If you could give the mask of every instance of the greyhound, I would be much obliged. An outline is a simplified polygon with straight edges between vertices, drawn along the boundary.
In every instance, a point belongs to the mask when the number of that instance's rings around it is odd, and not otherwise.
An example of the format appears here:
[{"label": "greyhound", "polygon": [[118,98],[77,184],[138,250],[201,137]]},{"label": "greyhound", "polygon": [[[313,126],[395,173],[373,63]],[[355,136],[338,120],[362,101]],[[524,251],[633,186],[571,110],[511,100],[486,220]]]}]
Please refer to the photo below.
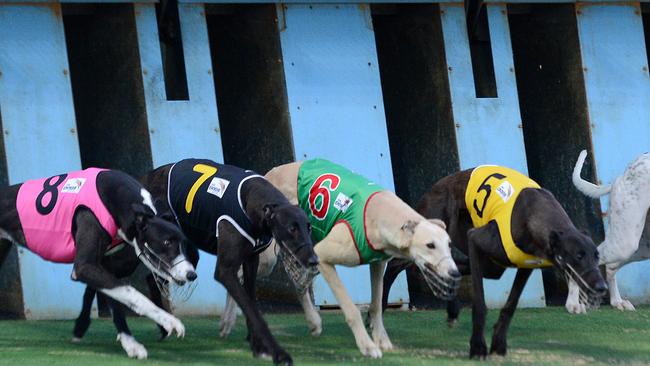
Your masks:
[{"label": "greyhound", "polygon": [[[650,153],[643,154],[636,158],[627,168],[624,173],[611,184],[603,186],[595,185],[582,179],[580,175],[587,153],[584,149],[579,156],[574,169],[572,177],[573,182],[577,189],[589,197],[596,198],[610,193],[610,199],[608,211],[608,228],[605,239],[598,247],[600,258],[599,264],[605,264],[610,294],[610,305],[620,310],[635,310],[634,306],[627,300],[622,298],[619,292],[616,279],[616,272],[625,264],[650,258],[650,227],[647,223],[647,213],[650,206]],[[569,293],[565,306],[570,313],[585,313],[586,305],[580,301],[576,283],[572,281],[569,284]]]},{"label": "greyhound", "polygon": [[[123,241],[132,246],[136,256],[152,271],[164,279],[181,284],[196,279],[194,268],[186,259],[182,249],[186,238],[174,225],[156,216],[156,210],[152,203],[151,196],[137,181],[126,174],[118,171],[90,168],[85,170],[56,175],[45,179],[34,180],[0,189],[0,232],[2,239],[21,245],[48,261],[73,264],[72,279],[86,284],[127,306],[137,313],[148,317],[164,328],[168,335],[175,331],[179,337],[184,336],[185,329],[180,320],[158,307],[134,288],[124,283],[106,270],[100,262],[106,251]],[[141,353],[143,347],[129,333],[119,333],[118,337],[122,346],[129,355]],[[0,255],[0,263],[5,259],[10,246],[3,246]]]},{"label": "greyhound", "polygon": [[[382,276],[388,258],[392,256],[413,260],[422,271],[434,291],[444,297],[453,297],[460,275],[451,257],[448,236],[440,220],[426,220],[392,193],[338,165],[319,159],[277,166],[267,173],[266,178],[284,194],[292,204],[298,204],[307,212],[313,227],[313,236],[319,240],[315,246],[319,261],[319,269],[335,295],[355,338],[357,346],[363,355],[378,358],[382,356],[382,352],[394,348],[384,328],[381,314]],[[370,306],[372,340],[365,328],[359,311],[349,296],[335,270],[335,264],[352,267],[367,263],[370,267],[372,292],[372,302]],[[302,291],[301,302],[313,335],[319,335],[321,331],[321,319],[314,307],[309,291]],[[331,230],[324,230],[314,224],[318,219],[330,220],[328,213],[334,214]]]},{"label": "greyhound", "polygon": [[[598,252],[591,238],[576,229],[567,214],[552,194],[521,174],[511,169],[494,166],[481,166],[456,173],[441,179],[421,198],[415,209],[423,216],[441,218],[446,224],[455,247],[468,257],[468,263],[459,263],[459,268],[463,275],[471,273],[474,297],[472,310],[473,330],[470,342],[470,358],[485,358],[487,354],[484,332],[487,310],[484,299],[483,278],[499,279],[507,267],[519,267],[509,296],[495,325],[490,352],[505,356],[507,350],[506,335],[520,296],[533,268],[554,265],[580,284],[579,288],[584,297],[595,303],[602,297],[607,288],[598,268]],[[389,263],[384,279],[384,306],[390,287],[399,273],[410,265],[409,261],[394,260]],[[448,322],[452,326],[458,316],[458,301],[448,304]],[[478,226],[472,215],[484,214]],[[490,215],[500,209],[505,216]],[[511,207],[499,207],[499,202],[509,203]],[[509,238],[512,246],[506,247],[504,238]]]},{"label": "greyhound", "polygon": [[[300,287],[308,286],[317,272],[318,259],[314,252],[310,232],[311,228],[308,218],[301,209],[290,204],[286,198],[263,177],[253,172],[207,160],[188,159],[172,164],[163,166],[146,175],[141,181],[152,193],[161,209],[172,213],[185,233],[191,240],[196,248],[217,256],[215,279],[221,282],[242,309],[247,319],[250,346],[255,356],[271,355],[274,363],[293,364],[290,355],[283,350],[272,335],[255,302],[255,285],[259,254],[275,239],[279,248],[279,254],[293,281]],[[239,267],[243,266],[244,286],[240,283],[237,274]]]}]

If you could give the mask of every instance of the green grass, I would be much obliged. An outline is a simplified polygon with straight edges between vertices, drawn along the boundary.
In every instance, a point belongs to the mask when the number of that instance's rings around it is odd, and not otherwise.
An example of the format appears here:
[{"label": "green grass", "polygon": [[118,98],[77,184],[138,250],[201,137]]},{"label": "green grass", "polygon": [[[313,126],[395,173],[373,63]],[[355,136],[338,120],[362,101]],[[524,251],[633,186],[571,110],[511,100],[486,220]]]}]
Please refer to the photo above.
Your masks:
[{"label": "green grass", "polygon": [[[130,318],[131,328],[138,340],[147,347],[150,356],[147,361],[129,360],[115,339],[115,333],[111,322],[105,319],[95,320],[82,344],[71,344],[70,338],[73,321],[0,321],[0,364],[16,366],[31,365],[217,365],[271,365],[268,361],[253,359],[244,338],[246,334],[244,320],[240,317],[236,328],[228,339],[218,338],[217,318],[183,318],[188,333],[184,339],[169,339],[163,342],[156,341],[157,331],[152,322],[142,318]],[[605,307],[588,315],[576,316],[567,314],[563,308],[528,309],[517,311],[509,332],[509,353],[506,358],[492,357],[484,364],[543,364],[547,365],[650,364],[650,307],[642,307],[636,312],[621,312]],[[453,330],[446,327],[444,311],[387,312],[385,316],[386,327],[397,350],[385,353],[382,360],[367,360],[358,353],[351,333],[339,312],[328,312],[323,315],[324,332],[318,339],[309,336],[302,314],[274,314],[266,317],[277,339],[293,357],[296,364],[314,365],[366,364],[371,365],[477,364],[467,359],[471,322],[469,309],[463,309],[459,323]],[[488,326],[490,330],[497,315],[497,311],[490,311]]]}]

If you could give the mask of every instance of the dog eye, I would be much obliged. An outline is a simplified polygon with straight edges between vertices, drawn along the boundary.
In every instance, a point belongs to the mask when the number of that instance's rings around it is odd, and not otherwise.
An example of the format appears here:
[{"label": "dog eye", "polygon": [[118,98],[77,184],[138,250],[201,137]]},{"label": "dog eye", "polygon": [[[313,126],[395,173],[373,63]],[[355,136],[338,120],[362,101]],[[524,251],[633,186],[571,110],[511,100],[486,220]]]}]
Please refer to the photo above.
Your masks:
[{"label": "dog eye", "polygon": [[295,233],[297,230],[297,226],[295,225],[291,225],[289,228],[289,232],[291,233]]},{"label": "dog eye", "polygon": [[425,245],[430,249],[435,249],[435,244],[433,243],[429,243]]},{"label": "dog eye", "polygon": [[578,253],[576,257],[577,257],[578,260],[580,260],[584,258],[585,254],[586,253],[582,251]]},{"label": "dog eye", "polygon": [[171,245],[171,241],[169,240],[165,240],[164,242],[163,240],[163,244],[166,248],[167,247]]},{"label": "dog eye", "polygon": [[312,232],[312,228],[311,224],[307,224],[307,229],[310,234]]}]

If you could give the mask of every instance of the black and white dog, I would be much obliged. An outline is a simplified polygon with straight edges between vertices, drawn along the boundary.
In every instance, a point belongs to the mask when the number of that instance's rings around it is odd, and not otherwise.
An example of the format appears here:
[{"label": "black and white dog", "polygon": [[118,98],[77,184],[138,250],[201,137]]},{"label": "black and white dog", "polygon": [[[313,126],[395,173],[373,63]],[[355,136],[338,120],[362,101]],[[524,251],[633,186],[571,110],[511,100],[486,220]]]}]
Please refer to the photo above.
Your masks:
[{"label": "black and white dog", "polygon": [[[529,188],[519,189],[518,196],[514,195],[517,186],[509,182],[511,173],[515,175],[520,174],[510,170],[489,175],[477,186],[468,187],[475,168],[459,172],[441,179],[424,195],[416,206],[416,210],[427,218],[440,218],[446,223],[453,245],[469,258],[464,263],[458,258],[454,258],[462,274],[472,274],[473,297],[473,331],[470,343],[470,357],[485,358],[488,351],[484,336],[487,309],[485,304],[482,278],[499,279],[507,267],[513,266],[511,254],[506,252],[497,220],[492,220],[475,229],[470,208],[479,213],[486,213],[490,206],[488,198],[504,201],[512,197],[513,201],[509,219],[511,236],[515,246],[522,251],[559,268],[570,278],[578,282],[584,297],[592,297],[594,302],[599,301],[607,288],[598,268],[598,253],[592,239],[576,229],[565,211],[550,192],[541,188]],[[528,268],[519,267],[510,294],[495,325],[490,352],[505,356],[507,348],[506,338],[509,325],[524,287],[535,265]],[[384,279],[383,303],[385,307],[390,287],[399,273],[412,264],[407,261],[394,259],[388,265]],[[459,314],[458,299],[448,305],[448,321],[452,326]],[[467,200],[470,188],[474,190],[477,200]]]},{"label": "black and white dog", "polygon": [[[45,259],[57,262],[73,263],[72,279],[84,283],[131,308],[134,312],[148,317],[164,328],[168,334],[176,332],[179,337],[184,336],[185,329],[180,320],[158,307],[134,288],[122,282],[102,266],[102,258],[107,251],[122,240],[131,245],[137,258],[161,278],[181,284],[196,279],[194,268],[185,258],[183,249],[186,238],[175,225],[158,217],[149,192],[133,178],[119,171],[93,168],[0,188],[0,233],[3,239],[22,244]],[[126,352],[138,356],[141,345],[129,334],[121,333],[117,336]],[[10,246],[4,246],[0,259],[4,259]]]},{"label": "black and white dog", "polygon": [[[282,349],[272,335],[257,306],[255,299],[255,284],[259,253],[265,250],[273,238],[277,244],[282,261],[290,277],[298,287],[306,288],[317,273],[318,260],[313,250],[309,222],[304,212],[298,207],[291,205],[286,198],[263,177],[253,172],[207,160],[187,159],[174,164],[166,165],[156,169],[142,178],[142,182],[153,194],[157,208],[163,217],[169,217],[170,212],[196,248],[188,251],[190,259],[196,265],[198,258],[197,248],[218,257],[214,278],[223,284],[245,314],[249,330],[248,339],[255,356],[270,355],[275,363],[292,364],[291,356]],[[126,324],[123,312],[118,308],[113,308],[114,321],[118,329]],[[84,325],[89,313],[90,301],[86,301],[79,320]],[[243,267],[243,287],[238,277],[239,267]]]}]

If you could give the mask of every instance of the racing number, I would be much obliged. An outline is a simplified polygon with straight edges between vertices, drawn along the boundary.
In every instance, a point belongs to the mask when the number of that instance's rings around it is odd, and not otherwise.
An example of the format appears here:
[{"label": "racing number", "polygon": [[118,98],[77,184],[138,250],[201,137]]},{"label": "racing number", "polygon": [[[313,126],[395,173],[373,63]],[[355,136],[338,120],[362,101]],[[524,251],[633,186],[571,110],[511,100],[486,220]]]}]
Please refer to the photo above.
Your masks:
[{"label": "racing number", "polygon": [[[309,207],[313,216],[322,221],[327,215],[330,203],[330,191],[334,191],[339,187],[340,179],[337,175],[328,173],[329,174],[324,174],[318,177],[309,190]],[[320,207],[316,209],[316,201],[319,196],[322,198]],[[323,186],[326,181],[329,181],[329,188]]]},{"label": "racing number", "polygon": [[190,189],[187,197],[185,203],[185,209],[188,214],[192,211],[193,203],[196,194],[199,188],[203,183],[217,172],[217,168],[215,167],[203,164],[197,164],[193,167],[193,171],[197,172],[201,174],[195,182]]},{"label": "racing number", "polygon": [[[55,206],[58,199],[58,186],[63,183],[66,178],[67,178],[67,174],[62,174],[47,178],[43,184],[43,189],[36,198],[35,204],[37,212],[43,215],[47,215],[52,212]],[[49,202],[45,206],[42,201],[49,192],[51,195]],[[58,178],[56,182],[52,183],[52,179]]]},{"label": "racing number", "polygon": [[477,215],[481,218],[483,217],[483,213],[489,197],[491,195],[492,187],[487,183],[490,178],[493,178],[501,180],[507,177],[506,176],[498,173],[493,173],[485,178],[485,179],[479,187],[477,191],[477,195],[482,191],[486,191],[486,194],[480,209],[478,206],[477,199],[474,199],[473,206],[476,211]]}]

